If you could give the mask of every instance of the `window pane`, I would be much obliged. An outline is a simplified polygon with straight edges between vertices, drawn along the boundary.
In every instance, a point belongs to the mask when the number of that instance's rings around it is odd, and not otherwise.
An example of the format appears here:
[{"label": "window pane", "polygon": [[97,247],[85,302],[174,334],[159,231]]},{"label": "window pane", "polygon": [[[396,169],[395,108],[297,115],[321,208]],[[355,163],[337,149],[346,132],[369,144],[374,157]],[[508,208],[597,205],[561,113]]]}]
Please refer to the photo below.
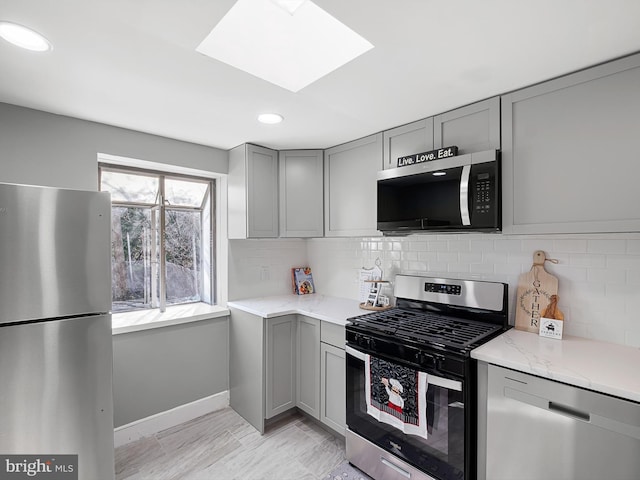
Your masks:
[{"label": "window pane", "polygon": [[157,298],[158,292],[152,292],[152,284],[156,289],[158,284],[157,280],[152,282],[152,277],[157,275],[157,244],[155,230],[152,226],[151,217],[151,209],[147,208],[119,207],[112,207],[112,299],[114,312],[144,308],[151,308],[153,299]]},{"label": "window pane", "polygon": [[159,183],[159,178],[156,176],[131,173],[117,172],[102,170],[101,179],[101,190],[111,192],[112,202],[127,202],[152,204],[156,203]]},{"label": "window pane", "polygon": [[165,198],[170,206],[176,206],[201,207],[208,187],[208,183],[204,183],[192,181],[167,178],[165,181]]},{"label": "window pane", "polygon": [[201,273],[201,212],[181,211],[167,209],[165,217],[166,284],[166,304],[174,304],[201,301],[202,278]]}]

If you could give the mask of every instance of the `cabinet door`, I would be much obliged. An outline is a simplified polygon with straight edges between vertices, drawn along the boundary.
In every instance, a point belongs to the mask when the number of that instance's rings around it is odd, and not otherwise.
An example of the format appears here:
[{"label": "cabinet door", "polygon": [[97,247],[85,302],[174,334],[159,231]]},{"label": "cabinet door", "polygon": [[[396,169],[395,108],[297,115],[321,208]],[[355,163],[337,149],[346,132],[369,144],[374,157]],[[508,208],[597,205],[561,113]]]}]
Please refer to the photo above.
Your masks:
[{"label": "cabinet door", "polygon": [[502,97],[503,164],[503,228],[506,233],[572,233],[640,231],[640,190],[638,186],[640,167],[637,153],[640,147],[640,54],[576,73],[506,95]]},{"label": "cabinet door", "polygon": [[325,154],[325,236],[330,237],[353,236],[368,236],[381,235],[377,228],[377,172],[382,169],[382,133],[371,136],[328,149]]},{"label": "cabinet door", "polygon": [[265,402],[265,379],[264,370],[265,322],[263,318],[234,308],[230,308],[229,331],[229,405],[260,432],[264,434]]},{"label": "cabinet door", "polygon": [[319,150],[301,150],[297,151],[279,151],[280,193],[280,237],[323,237],[323,152]]},{"label": "cabinet door", "polygon": [[345,350],[321,342],[320,348],[321,352],[321,406],[320,419],[323,423],[342,435],[345,435],[346,417],[346,370]]},{"label": "cabinet door", "polygon": [[295,314],[267,319],[266,352],[266,409],[265,418],[270,418],[291,408],[295,407],[296,399],[295,368],[296,356],[296,329],[297,319]]},{"label": "cabinet door", "polygon": [[255,145],[247,145],[247,222],[248,238],[263,238],[278,237],[278,160],[276,151]]},{"label": "cabinet door", "polygon": [[315,418],[319,419],[320,411],[320,320],[303,316],[298,316],[297,353],[297,387],[296,404],[299,408]]},{"label": "cabinet door", "polygon": [[433,150],[434,146],[433,137],[433,118],[432,117],[394,128],[390,130],[383,132],[383,160],[385,169],[397,167],[397,161],[399,157],[420,153]]},{"label": "cabinet door", "polygon": [[442,148],[454,145],[458,147],[458,154],[464,154],[495,149],[500,149],[500,97],[496,97],[469,105],[438,115],[434,119],[434,149]]}]

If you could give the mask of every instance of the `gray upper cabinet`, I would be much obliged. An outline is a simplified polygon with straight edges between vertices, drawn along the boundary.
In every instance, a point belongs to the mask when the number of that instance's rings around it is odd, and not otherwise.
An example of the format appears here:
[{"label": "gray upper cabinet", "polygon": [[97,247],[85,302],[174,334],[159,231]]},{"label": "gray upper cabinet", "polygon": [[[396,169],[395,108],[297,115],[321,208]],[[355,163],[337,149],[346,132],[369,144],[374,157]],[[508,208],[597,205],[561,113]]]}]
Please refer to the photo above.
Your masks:
[{"label": "gray upper cabinet", "polygon": [[382,170],[382,132],[325,150],[325,161],[324,165],[325,177],[325,237],[368,236],[381,235],[377,228],[377,172]]},{"label": "gray upper cabinet", "polygon": [[228,198],[228,238],[233,239],[258,238],[271,238],[278,237],[278,151],[250,144],[243,144],[229,151]]},{"label": "gray upper cabinet", "polygon": [[489,99],[469,105],[435,116],[433,122],[434,128],[433,143],[435,149],[457,145],[459,155],[481,151],[497,149],[501,148],[500,127],[500,97],[494,97]]},{"label": "gray upper cabinet", "polygon": [[280,237],[323,237],[323,152],[318,150],[279,151],[280,225]]},{"label": "gray upper cabinet", "polygon": [[572,233],[640,231],[640,197],[637,180],[640,176],[640,164],[637,153],[640,149],[640,55],[635,55],[511,93],[502,97],[503,167],[503,230],[507,233]]},{"label": "gray upper cabinet", "polygon": [[391,129],[383,132],[383,153],[384,169],[393,168],[397,168],[397,161],[399,157],[430,151],[434,149],[433,132],[433,118],[431,117]]}]

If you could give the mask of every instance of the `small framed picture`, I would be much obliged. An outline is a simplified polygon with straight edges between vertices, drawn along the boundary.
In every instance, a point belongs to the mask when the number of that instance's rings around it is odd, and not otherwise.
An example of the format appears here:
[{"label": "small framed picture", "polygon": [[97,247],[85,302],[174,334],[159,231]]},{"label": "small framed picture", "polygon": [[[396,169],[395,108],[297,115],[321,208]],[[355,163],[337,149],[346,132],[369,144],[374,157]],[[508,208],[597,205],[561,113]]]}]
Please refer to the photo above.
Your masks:
[{"label": "small framed picture", "polygon": [[563,320],[552,319],[543,317],[540,318],[539,335],[543,337],[558,339],[562,339],[563,325]]}]

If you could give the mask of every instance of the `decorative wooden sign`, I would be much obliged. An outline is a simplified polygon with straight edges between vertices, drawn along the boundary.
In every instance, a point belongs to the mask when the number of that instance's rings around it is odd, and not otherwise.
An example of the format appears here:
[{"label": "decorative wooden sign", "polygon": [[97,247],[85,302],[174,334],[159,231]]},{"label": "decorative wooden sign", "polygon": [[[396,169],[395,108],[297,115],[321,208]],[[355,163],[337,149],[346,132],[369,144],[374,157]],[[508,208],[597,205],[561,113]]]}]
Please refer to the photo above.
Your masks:
[{"label": "decorative wooden sign", "polygon": [[407,166],[429,161],[437,160],[455,156],[458,154],[458,146],[450,146],[439,149],[407,156],[399,157],[397,163],[397,167]]},{"label": "decorative wooden sign", "polygon": [[545,271],[543,263],[547,260],[557,264],[557,260],[547,259],[543,251],[536,251],[533,256],[533,264],[530,271],[520,275],[517,290],[516,307],[515,328],[538,334],[540,329],[540,320],[547,307],[550,304],[552,295],[557,295],[558,291],[558,279]]}]

